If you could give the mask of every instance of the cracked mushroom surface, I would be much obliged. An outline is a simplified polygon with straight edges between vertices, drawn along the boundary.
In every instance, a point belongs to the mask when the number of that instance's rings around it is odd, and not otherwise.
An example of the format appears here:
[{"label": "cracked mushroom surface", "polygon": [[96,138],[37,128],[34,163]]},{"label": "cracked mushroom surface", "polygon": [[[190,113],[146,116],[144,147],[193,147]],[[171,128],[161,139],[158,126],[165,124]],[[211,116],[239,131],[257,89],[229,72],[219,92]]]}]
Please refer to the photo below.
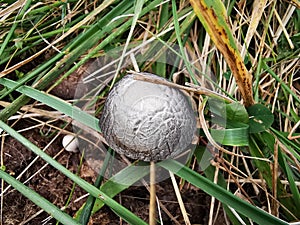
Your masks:
[{"label": "cracked mushroom surface", "polygon": [[[145,81],[135,80],[133,74],[128,74],[115,84],[109,93],[106,100],[100,120],[100,127],[107,142],[118,154],[123,154],[132,159],[139,159],[145,161],[159,161],[170,158],[173,158],[184,151],[190,148],[193,140],[196,134],[196,115],[187,96],[181,90],[164,85],[151,83]],[[144,75],[150,76],[156,79],[165,79],[153,74],[147,73],[141,73]]]}]

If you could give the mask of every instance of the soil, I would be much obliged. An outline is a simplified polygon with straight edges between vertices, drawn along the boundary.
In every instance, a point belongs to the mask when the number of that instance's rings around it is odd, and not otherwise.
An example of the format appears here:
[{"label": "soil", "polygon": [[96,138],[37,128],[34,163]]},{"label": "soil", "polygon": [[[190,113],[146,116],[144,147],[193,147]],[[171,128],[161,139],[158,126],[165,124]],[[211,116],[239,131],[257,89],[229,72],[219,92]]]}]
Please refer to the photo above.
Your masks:
[{"label": "soil", "polygon": [[[20,181],[24,183],[29,187],[48,200],[60,208],[65,206],[72,191],[73,186],[73,182],[58,171],[49,165],[43,168],[46,162],[39,157],[21,177]],[[13,188],[9,188],[5,193],[3,197],[2,224],[9,225],[21,224],[28,225],[56,224],[55,219],[51,219],[48,214],[44,212],[37,206]],[[36,157],[36,155],[10,136],[6,136],[3,142],[3,146],[4,164],[8,173],[17,178]],[[191,224],[207,224],[210,204],[210,196],[189,184],[186,183],[181,189],[181,193]],[[161,214],[164,224],[185,224],[183,218],[171,181],[168,179],[157,184],[156,189],[158,198],[165,209]],[[148,222],[149,193],[144,186],[132,186],[115,197],[114,199],[130,210],[144,220]],[[56,156],[57,161],[74,173],[77,173],[81,158],[81,154],[64,151],[62,145],[62,135],[58,138],[47,147],[46,153],[52,157]],[[53,135],[43,128],[33,128],[21,133],[33,143],[42,149],[48,145],[53,139]],[[109,208],[105,206],[91,218],[89,224],[126,224],[113,212]],[[70,203],[65,210],[69,215],[73,216],[86,200],[86,197],[80,198],[87,193],[76,185]],[[89,163],[84,160],[79,172],[79,176],[91,183],[95,181],[97,173],[91,168]],[[76,85],[68,85],[68,91],[63,91],[65,83],[51,92],[62,98],[69,99],[74,91],[70,89]],[[18,130],[30,127],[36,124],[30,119],[23,119],[14,125],[14,129]],[[220,219],[215,224],[221,225],[226,223],[221,209],[218,214]],[[71,78],[67,80],[76,83],[78,79]],[[3,191],[9,186],[4,182]],[[58,122],[57,126],[62,125]],[[62,96],[65,92],[66,96]]]},{"label": "soil", "polygon": [[[23,182],[39,171],[26,185],[60,208],[65,206],[72,189],[73,182],[58,171],[50,166],[45,167],[43,170],[40,170],[45,163],[40,157],[20,179]],[[49,216],[47,213],[43,212],[27,222],[24,222],[40,211],[40,208],[11,187],[4,195],[3,210],[3,224],[7,225],[24,224],[30,225],[51,224],[56,224],[54,218],[47,222],[43,223]],[[181,191],[185,206],[192,224],[207,224],[209,211],[210,197],[198,189],[190,185],[185,185]],[[16,177],[33,161],[36,156],[17,141],[10,137],[6,137],[4,148],[4,162],[7,172]],[[119,194],[115,199],[127,208],[146,221],[148,221],[149,191],[144,187],[133,186]],[[163,205],[171,214],[179,224],[184,224],[184,222],[174,191],[171,181],[169,179],[157,184],[157,195]],[[89,224],[126,224],[125,222],[121,223],[119,217],[114,214],[108,207],[104,207],[92,217]],[[80,153],[63,152],[55,159],[74,173],[77,171],[81,156]],[[72,217],[82,205],[87,198],[74,202],[74,201],[87,193],[76,185],[70,204],[65,211]],[[45,147],[50,138],[41,136],[38,129],[34,129],[22,134],[40,148]],[[82,166],[81,175],[84,179],[92,183],[95,178],[96,173],[90,172],[89,165],[85,161]],[[59,139],[49,147],[46,152],[51,156],[55,156],[62,148],[60,140]],[[162,213],[164,224],[177,224],[164,211]],[[9,185],[5,184],[4,189]]]}]

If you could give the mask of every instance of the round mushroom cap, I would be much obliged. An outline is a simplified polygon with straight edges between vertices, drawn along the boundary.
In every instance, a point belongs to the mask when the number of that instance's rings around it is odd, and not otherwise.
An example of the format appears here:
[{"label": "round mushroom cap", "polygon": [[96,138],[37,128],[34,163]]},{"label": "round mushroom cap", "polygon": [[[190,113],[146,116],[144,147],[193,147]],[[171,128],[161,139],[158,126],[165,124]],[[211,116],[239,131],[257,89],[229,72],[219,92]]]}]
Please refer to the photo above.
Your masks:
[{"label": "round mushroom cap", "polygon": [[79,143],[78,138],[72,135],[68,134],[69,135],[65,135],[62,141],[62,144],[66,151],[70,152],[74,152],[74,153],[78,152]]},{"label": "round mushroom cap", "polygon": [[[167,86],[133,79],[133,74],[128,74],[117,83],[112,89],[108,95],[100,120],[100,127],[107,142],[115,151],[128,157],[134,159],[139,159],[145,161],[158,161],[174,157],[191,147],[194,138],[196,134],[196,115],[187,97],[181,90]],[[158,79],[165,79],[149,73],[141,73]]]}]

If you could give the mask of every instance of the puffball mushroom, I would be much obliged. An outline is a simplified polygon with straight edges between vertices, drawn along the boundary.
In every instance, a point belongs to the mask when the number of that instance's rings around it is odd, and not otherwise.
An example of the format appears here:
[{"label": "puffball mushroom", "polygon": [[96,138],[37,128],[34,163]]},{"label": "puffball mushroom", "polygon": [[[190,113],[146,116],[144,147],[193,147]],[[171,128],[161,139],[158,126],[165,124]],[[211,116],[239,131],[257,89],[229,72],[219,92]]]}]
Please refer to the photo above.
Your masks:
[{"label": "puffball mushroom", "polygon": [[68,134],[63,137],[62,144],[66,151],[71,152],[76,152],[74,153],[78,152],[79,142],[78,143],[78,138],[75,137],[75,136]]},{"label": "puffball mushroom", "polygon": [[[187,97],[181,90],[164,85],[152,83],[134,79],[134,74],[129,74],[117,82],[108,95],[106,100],[100,120],[100,127],[107,142],[117,153],[123,154],[132,159],[139,159],[145,161],[158,161],[174,157],[191,147],[192,140],[194,139],[196,131],[196,115]],[[147,73],[140,73],[156,79],[165,79],[153,74]]]}]

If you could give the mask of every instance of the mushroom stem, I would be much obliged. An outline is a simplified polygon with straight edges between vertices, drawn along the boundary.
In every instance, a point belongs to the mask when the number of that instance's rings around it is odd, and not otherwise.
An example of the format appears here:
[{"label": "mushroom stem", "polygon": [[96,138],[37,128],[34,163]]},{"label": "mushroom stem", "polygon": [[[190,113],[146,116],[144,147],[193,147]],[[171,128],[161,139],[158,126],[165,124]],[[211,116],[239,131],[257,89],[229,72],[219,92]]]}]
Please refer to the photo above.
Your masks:
[{"label": "mushroom stem", "polygon": [[150,164],[150,199],[149,216],[149,225],[155,225],[156,223],[156,195],[155,178],[155,165],[154,161],[151,161]]}]

